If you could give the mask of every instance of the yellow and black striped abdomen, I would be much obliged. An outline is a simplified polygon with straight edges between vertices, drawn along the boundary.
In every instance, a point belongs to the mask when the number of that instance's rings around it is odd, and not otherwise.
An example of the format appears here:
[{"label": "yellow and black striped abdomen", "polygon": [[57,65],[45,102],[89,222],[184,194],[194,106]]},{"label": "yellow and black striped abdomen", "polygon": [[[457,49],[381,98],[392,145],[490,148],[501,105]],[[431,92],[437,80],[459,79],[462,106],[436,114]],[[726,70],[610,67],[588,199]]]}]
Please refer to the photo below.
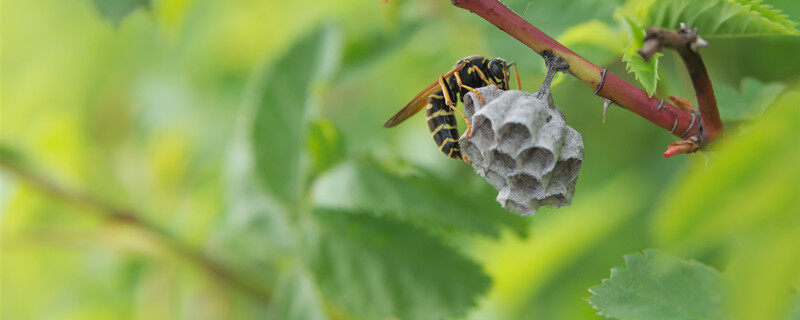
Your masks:
[{"label": "yellow and black striped abdomen", "polygon": [[461,160],[462,158],[458,142],[459,136],[456,119],[454,115],[454,111],[446,104],[441,90],[440,90],[429,96],[426,107],[427,120],[433,139],[441,151],[448,157]]}]

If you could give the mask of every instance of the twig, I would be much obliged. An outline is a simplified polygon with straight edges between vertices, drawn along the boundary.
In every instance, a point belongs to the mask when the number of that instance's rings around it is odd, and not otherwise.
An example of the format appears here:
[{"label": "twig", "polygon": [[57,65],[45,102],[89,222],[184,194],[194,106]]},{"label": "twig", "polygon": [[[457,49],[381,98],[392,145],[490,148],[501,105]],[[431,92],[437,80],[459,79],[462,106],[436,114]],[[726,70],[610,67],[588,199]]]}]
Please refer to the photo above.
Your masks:
[{"label": "twig", "polygon": [[618,105],[639,115],[647,120],[680,137],[683,132],[689,135],[695,135],[698,131],[697,126],[692,127],[692,115],[658,98],[649,96],[646,92],[593,64],[568,49],[530,24],[499,1],[495,0],[451,0],[455,6],[471,11],[510,35],[529,47],[542,56],[547,52],[563,57],[569,64],[568,72],[588,85],[595,91],[597,95],[610,100]]},{"label": "twig", "polygon": [[[704,143],[715,140],[723,131],[723,125],[720,117],[712,84],[702,58],[699,53],[699,49],[709,44],[698,36],[697,28],[688,28],[683,24],[680,30],[672,30],[660,28],[649,28],[642,47],[639,53],[646,61],[663,48],[669,48],[675,50],[681,57],[689,73],[695,92],[699,108],[700,120],[698,134],[690,136],[697,137],[694,149],[686,149],[687,153],[693,152]],[[681,138],[688,138],[685,134]]]},{"label": "twig", "polygon": [[184,243],[166,231],[151,223],[141,219],[134,210],[122,208],[104,200],[82,192],[65,187],[39,174],[16,162],[0,157],[0,167],[4,168],[21,181],[25,182],[56,199],[87,209],[86,213],[102,219],[125,223],[149,234],[158,244],[184,259],[199,267],[218,280],[238,289],[256,299],[266,302],[270,301],[270,294],[266,291],[243,277],[236,274],[223,265],[206,254]]}]

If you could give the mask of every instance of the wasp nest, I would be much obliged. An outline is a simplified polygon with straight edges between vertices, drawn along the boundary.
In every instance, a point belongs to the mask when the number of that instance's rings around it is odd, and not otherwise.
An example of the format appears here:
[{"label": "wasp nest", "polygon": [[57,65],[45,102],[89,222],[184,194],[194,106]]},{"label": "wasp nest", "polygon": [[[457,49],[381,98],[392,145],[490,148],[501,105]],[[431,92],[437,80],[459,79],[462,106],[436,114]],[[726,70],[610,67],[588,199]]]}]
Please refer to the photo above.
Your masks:
[{"label": "wasp nest", "polygon": [[485,103],[476,98],[472,92],[465,99],[465,112],[474,127],[471,137],[467,138],[465,133],[460,139],[461,150],[472,162],[473,168],[499,191],[497,201],[505,208],[522,215],[533,215],[541,205],[558,207],[570,205],[574,193],[577,176],[582,164],[583,144],[580,134],[565,123],[563,112],[554,104],[548,88],[553,73],[548,72],[545,83],[536,94],[515,90],[503,91],[492,85],[478,89]]}]

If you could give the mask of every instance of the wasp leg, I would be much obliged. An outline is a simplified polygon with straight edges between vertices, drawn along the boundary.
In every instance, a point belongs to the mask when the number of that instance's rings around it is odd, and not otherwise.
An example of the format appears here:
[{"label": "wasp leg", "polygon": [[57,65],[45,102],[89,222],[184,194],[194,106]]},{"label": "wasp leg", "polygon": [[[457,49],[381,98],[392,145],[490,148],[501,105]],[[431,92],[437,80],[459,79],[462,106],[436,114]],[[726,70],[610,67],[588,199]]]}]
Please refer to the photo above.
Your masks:
[{"label": "wasp leg", "polygon": [[520,78],[517,67],[516,63],[512,63],[513,67],[514,66],[516,78],[518,85],[518,90],[521,90],[521,85]]},{"label": "wasp leg", "polygon": [[468,71],[469,72],[477,72],[478,76],[483,80],[486,85],[492,84],[485,75],[478,67],[478,66],[473,65]]},{"label": "wasp leg", "polygon": [[472,162],[467,156],[462,154],[462,161],[466,162],[468,164],[472,164]]},{"label": "wasp leg", "polygon": [[446,105],[451,106],[453,105],[446,82],[445,83],[444,78],[441,74],[438,79],[438,82],[441,87],[441,90],[443,94],[445,102]]},{"label": "wasp leg", "polygon": [[483,103],[485,103],[485,101],[477,90],[473,88],[463,84],[460,77],[458,73],[455,73],[454,75],[459,86],[464,88],[474,93],[479,100]]},{"label": "wasp leg", "polygon": [[450,107],[461,115],[465,122],[468,128],[466,133],[466,137],[468,138],[472,137],[471,136],[472,127],[470,122],[463,112],[458,109],[454,106],[451,105]]},{"label": "wasp leg", "polygon": [[466,135],[467,138],[470,138],[471,136],[472,127],[470,122],[463,112],[456,108],[455,104],[452,101],[443,76],[440,74],[438,81],[441,87],[444,96],[445,102],[451,109],[459,113],[465,121],[468,127]]}]

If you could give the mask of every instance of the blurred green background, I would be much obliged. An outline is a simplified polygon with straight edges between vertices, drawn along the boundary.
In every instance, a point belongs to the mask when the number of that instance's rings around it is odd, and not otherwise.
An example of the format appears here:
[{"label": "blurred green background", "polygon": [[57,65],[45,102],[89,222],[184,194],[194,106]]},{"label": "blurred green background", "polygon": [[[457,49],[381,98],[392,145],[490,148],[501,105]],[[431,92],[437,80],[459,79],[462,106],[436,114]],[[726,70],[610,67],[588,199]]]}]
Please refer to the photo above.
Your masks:
[{"label": "blurred green background", "polygon": [[[628,111],[613,106],[602,125],[602,102],[581,82],[566,76],[553,90],[554,100],[584,140],[585,154],[572,207],[542,209],[533,217],[516,217],[495,203],[496,192],[466,165],[441,156],[419,114],[391,131],[380,127],[386,119],[457,60],[474,53],[518,62],[524,91],[537,91],[545,70],[539,56],[480,18],[443,0],[232,1],[156,0],[147,8],[89,0],[3,0],[2,5],[2,79],[0,202],[3,319],[591,319],[598,312],[582,299],[627,255],[650,247],[710,265],[732,279],[730,313],[742,319],[784,319],[790,316],[800,283],[800,197],[800,38],[795,36],[711,37],[703,54],[718,93],[723,114],[730,113],[727,137],[708,152],[666,159],[660,155],[675,137]],[[574,0],[532,1],[506,1],[521,16],[597,64],[636,84],[620,60],[628,35],[613,16],[624,1]],[[667,52],[661,62],[658,96],[675,95],[695,100],[684,68],[676,54]],[[129,210],[147,224],[107,218],[77,194],[56,196],[41,187],[54,183]],[[800,16],[800,1],[767,0],[795,20]],[[46,178],[46,182],[20,179],[20,170]]]}]

